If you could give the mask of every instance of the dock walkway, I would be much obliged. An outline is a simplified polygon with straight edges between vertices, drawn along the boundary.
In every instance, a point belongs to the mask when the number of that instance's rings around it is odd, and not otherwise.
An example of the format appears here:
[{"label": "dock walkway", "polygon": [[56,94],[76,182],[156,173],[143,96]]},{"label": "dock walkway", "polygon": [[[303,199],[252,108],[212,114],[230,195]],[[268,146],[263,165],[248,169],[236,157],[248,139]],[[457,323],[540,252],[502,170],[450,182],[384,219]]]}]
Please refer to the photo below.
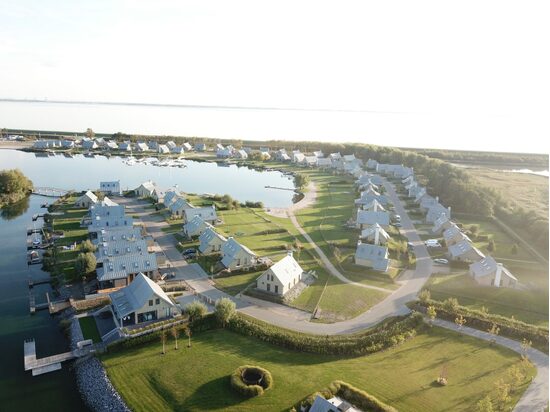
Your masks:
[{"label": "dock walkway", "polygon": [[94,352],[95,352],[95,346],[91,346],[42,358],[36,358],[36,344],[33,338],[24,341],[24,371],[32,371],[32,375],[35,376],[61,369],[61,364],[62,362],[86,356]]}]

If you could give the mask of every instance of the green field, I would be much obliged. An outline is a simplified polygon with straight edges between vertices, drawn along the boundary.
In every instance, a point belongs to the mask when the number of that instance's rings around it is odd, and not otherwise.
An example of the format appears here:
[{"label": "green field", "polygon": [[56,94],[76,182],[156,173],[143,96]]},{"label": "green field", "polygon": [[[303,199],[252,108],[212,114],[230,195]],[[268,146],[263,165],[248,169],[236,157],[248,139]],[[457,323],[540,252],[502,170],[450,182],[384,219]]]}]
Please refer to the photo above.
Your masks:
[{"label": "green field", "polygon": [[[160,341],[123,352],[102,356],[103,363],[111,380],[133,411],[188,411],[211,410],[246,411],[280,411],[287,410],[308,395],[326,386],[335,379],[341,379],[371,394],[402,411],[473,411],[477,401],[491,392],[497,379],[507,379],[507,370],[520,362],[518,355],[506,349],[490,346],[484,342],[446,330],[433,328],[398,347],[366,356],[347,358],[310,354],[291,351],[223,330],[210,331],[193,336],[191,349],[181,345],[179,351],[174,350],[172,341],[168,342],[166,355],[160,355]],[[245,364],[259,365],[271,371],[275,386],[261,397],[244,399],[229,388],[229,375],[234,369]],[[443,368],[447,370],[449,385],[444,387],[433,384]],[[515,403],[527,385],[523,384],[512,396]],[[535,368],[529,367],[528,373],[531,377]]]},{"label": "green field", "polygon": [[92,339],[94,343],[98,343],[102,341],[95,321],[91,315],[86,317],[82,317],[78,319],[83,335],[84,339]]}]

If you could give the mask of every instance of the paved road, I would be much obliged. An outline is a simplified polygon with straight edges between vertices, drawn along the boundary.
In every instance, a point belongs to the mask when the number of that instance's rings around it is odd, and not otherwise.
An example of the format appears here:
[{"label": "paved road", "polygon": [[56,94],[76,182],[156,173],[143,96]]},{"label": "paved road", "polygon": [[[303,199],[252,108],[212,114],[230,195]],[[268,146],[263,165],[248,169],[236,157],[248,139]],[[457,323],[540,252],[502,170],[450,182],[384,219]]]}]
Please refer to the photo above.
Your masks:
[{"label": "paved road", "polygon": [[[516,412],[539,412],[544,411],[549,401],[548,392],[549,394],[549,360],[548,355],[530,347],[526,354],[529,359],[537,368],[537,374],[516,405],[513,410]],[[436,319],[432,322],[437,326],[452,330],[487,341],[495,339],[496,344],[503,346],[521,354],[522,352],[521,343],[501,336],[495,336],[479,330],[467,327],[460,329],[455,323],[439,319]]]}]

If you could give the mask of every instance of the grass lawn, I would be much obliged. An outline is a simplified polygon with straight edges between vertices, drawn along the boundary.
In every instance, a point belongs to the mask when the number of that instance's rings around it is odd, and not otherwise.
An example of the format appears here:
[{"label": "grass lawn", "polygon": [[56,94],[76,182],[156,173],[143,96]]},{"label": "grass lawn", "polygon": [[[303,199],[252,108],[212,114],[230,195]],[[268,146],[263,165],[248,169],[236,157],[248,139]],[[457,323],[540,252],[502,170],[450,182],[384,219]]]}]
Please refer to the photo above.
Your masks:
[{"label": "grass lawn", "polygon": [[542,290],[521,290],[505,288],[497,288],[478,285],[468,274],[462,271],[462,273],[447,275],[433,275],[424,287],[430,291],[432,299],[443,301],[450,297],[455,297],[461,305],[480,310],[483,305],[492,313],[510,317],[514,316],[518,320],[541,326],[548,326],[548,289]]},{"label": "grass lawn", "polygon": [[[335,379],[341,379],[371,394],[402,411],[474,411],[476,402],[491,391],[496,381],[502,378],[507,379],[507,369],[520,362],[519,355],[500,347],[490,347],[487,343],[438,328],[433,328],[398,347],[366,356],[347,358],[310,354],[291,351],[223,330],[210,331],[193,336],[190,350],[183,345],[176,352],[170,339],[166,356],[160,354],[160,342],[101,357],[112,383],[133,411],[191,411],[214,410],[241,411],[278,411],[287,410],[308,395],[326,386]],[[234,369],[245,364],[260,365],[272,373],[275,385],[261,397],[245,399],[230,389],[229,376]],[[445,366],[450,384],[442,388],[432,383]],[[525,384],[512,395],[515,403],[525,388]],[[535,368],[528,368],[531,377]]]},{"label": "grass lawn", "polygon": [[246,287],[252,283],[261,275],[262,271],[257,271],[253,272],[249,272],[241,274],[224,277],[219,277],[214,279],[215,284],[217,288],[233,296],[237,295],[239,292],[243,291]]},{"label": "grass lawn", "polygon": [[92,339],[95,344],[101,342],[101,338],[94,319],[91,315],[86,317],[78,318],[84,339]]}]

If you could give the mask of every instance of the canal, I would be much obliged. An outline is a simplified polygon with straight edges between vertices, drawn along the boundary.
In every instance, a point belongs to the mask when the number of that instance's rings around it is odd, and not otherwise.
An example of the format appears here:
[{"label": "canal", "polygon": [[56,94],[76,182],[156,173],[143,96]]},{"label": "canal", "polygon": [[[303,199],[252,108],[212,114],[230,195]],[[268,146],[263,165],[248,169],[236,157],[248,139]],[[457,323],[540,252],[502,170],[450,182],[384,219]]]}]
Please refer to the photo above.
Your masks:
[{"label": "canal", "polygon": [[[29,313],[29,299],[28,278],[42,279],[50,275],[41,270],[39,265],[28,266],[26,259],[26,228],[32,225],[32,215],[45,211],[39,207],[47,199],[39,196],[32,196],[11,207],[0,210],[0,342],[0,410],[4,412],[37,410],[44,411],[77,411],[86,409],[79,396],[70,364],[64,364],[61,371],[35,377],[23,370],[23,340],[33,337],[37,344],[37,357],[44,357],[68,350],[68,342],[58,324],[57,318],[51,317],[47,311],[40,311],[31,317]],[[49,285],[41,285],[33,288],[37,303],[46,302],[45,293],[51,290]]]},{"label": "canal", "polygon": [[[23,370],[23,340],[30,338],[36,339],[38,357],[47,356],[68,350],[68,343],[56,317],[51,317],[47,311],[40,311],[31,317],[29,313],[29,299],[28,278],[41,279],[50,275],[41,270],[39,265],[28,266],[26,259],[26,229],[32,225],[32,216],[45,210],[40,207],[42,203],[54,200],[34,195],[17,204],[0,210],[0,335],[0,408],[1,412],[34,410],[49,411],[77,411],[86,409],[79,396],[70,364],[64,364],[62,370],[36,377]],[[0,169],[18,168],[33,181],[34,185],[78,190],[97,189],[101,180],[120,180],[123,189],[134,188],[144,181],[151,179],[166,188],[177,186],[180,190],[191,193],[209,193],[228,194],[240,201],[262,201],[267,207],[286,207],[292,203],[293,191],[269,189],[265,186],[294,189],[293,180],[278,171],[259,171],[237,166],[220,166],[215,163],[186,161],[186,168],[162,167],[147,165],[126,165],[123,158],[102,156],[88,157],[81,155],[70,157],[59,155],[43,157],[30,153],[13,150],[0,150]],[[46,292],[51,292],[50,285],[39,285],[32,290],[38,303],[44,302]]]}]

